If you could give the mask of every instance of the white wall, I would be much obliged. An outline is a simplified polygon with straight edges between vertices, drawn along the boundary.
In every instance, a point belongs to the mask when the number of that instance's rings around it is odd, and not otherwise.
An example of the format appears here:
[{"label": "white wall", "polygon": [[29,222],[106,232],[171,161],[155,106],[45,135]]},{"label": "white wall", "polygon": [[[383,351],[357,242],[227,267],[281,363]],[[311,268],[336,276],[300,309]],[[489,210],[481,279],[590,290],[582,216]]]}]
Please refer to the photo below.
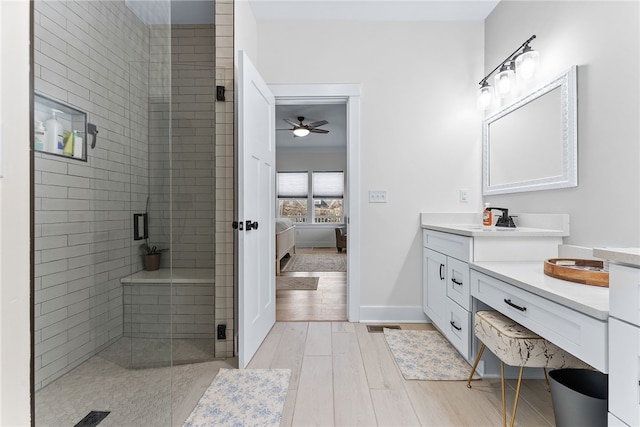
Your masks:
[{"label": "white wall", "polygon": [[574,2],[502,1],[486,20],[485,35],[485,70],[489,71],[532,34],[538,35],[531,45],[540,52],[542,79],[550,79],[574,64],[578,64],[578,187],[574,188],[488,197],[492,205],[506,207],[517,212],[540,212],[569,213],[571,217],[571,234],[566,243],[589,247],[602,246],[640,246],[640,136],[638,122],[640,115],[640,64],[639,3],[635,1],[578,1]]},{"label": "white wall", "polygon": [[21,426],[30,424],[30,298],[29,269],[30,233],[29,229],[30,213],[29,131],[30,127],[29,46],[29,2],[23,1],[2,2],[0,6],[0,156],[2,163],[2,177],[0,181],[0,408],[0,426]]},{"label": "white wall", "polygon": [[[314,171],[344,171],[346,179],[347,169],[347,164],[346,151],[336,152],[292,151],[276,150],[276,171],[307,171],[311,174]],[[296,247],[335,247],[336,243],[335,236],[335,225],[331,224],[323,225],[307,225],[301,224],[296,226]],[[349,195],[345,194],[344,202],[347,204]]]},{"label": "white wall", "polygon": [[[361,191],[364,196],[361,208],[361,307],[394,306],[421,315],[421,236],[418,213],[426,211],[476,211],[480,205],[480,115],[475,106],[475,89],[482,72],[483,44],[483,23],[453,23],[405,22],[399,23],[327,21],[289,22],[258,22],[258,69],[268,83],[360,83],[362,87],[361,108]],[[388,190],[388,204],[369,204],[366,199],[369,189]],[[457,201],[460,187],[470,188],[470,204],[461,204]],[[291,53],[297,48],[306,53],[300,58]]]},{"label": "white wall", "polygon": [[244,50],[247,54],[253,64],[257,66],[258,55],[257,54],[257,37],[257,27],[254,15],[247,0],[234,0],[234,9],[233,13],[234,23],[234,57],[239,50]]}]

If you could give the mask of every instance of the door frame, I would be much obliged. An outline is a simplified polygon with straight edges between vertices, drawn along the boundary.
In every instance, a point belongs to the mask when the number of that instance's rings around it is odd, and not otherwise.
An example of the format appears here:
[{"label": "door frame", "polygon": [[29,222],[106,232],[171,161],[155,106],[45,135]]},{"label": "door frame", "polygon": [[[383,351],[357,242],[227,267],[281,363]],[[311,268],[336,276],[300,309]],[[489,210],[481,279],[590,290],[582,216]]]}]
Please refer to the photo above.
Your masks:
[{"label": "door frame", "polygon": [[[360,179],[360,102],[361,88],[360,84],[270,84],[268,85],[276,100],[276,105],[299,104],[345,103],[347,112],[347,190],[348,194],[347,207],[348,242],[347,259],[347,318],[349,322],[360,322],[360,208],[361,204]],[[271,195],[275,201],[276,194]],[[275,240],[275,235],[270,237]]]}]

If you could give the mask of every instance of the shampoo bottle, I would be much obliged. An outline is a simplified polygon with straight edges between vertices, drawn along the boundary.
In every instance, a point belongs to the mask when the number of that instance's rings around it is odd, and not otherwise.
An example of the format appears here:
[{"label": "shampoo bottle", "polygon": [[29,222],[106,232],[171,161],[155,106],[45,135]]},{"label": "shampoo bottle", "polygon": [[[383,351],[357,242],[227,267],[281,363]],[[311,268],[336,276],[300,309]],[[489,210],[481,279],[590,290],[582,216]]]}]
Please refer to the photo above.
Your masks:
[{"label": "shampoo bottle", "polygon": [[73,147],[73,157],[78,158],[82,158],[83,156],[83,139],[79,134],[78,130],[74,130],[73,133],[73,138],[74,142]]},{"label": "shampoo bottle", "polygon": [[45,150],[51,153],[58,154],[63,154],[64,143],[63,126],[56,118],[56,114],[61,112],[61,111],[53,109],[51,118],[45,122]]},{"label": "shampoo bottle", "polygon": [[484,203],[485,207],[483,213],[483,226],[488,227],[492,226],[492,211],[489,209],[490,203]]},{"label": "shampoo bottle", "polygon": [[34,131],[34,149],[38,151],[44,151],[45,149],[45,129],[42,122],[38,121]]}]

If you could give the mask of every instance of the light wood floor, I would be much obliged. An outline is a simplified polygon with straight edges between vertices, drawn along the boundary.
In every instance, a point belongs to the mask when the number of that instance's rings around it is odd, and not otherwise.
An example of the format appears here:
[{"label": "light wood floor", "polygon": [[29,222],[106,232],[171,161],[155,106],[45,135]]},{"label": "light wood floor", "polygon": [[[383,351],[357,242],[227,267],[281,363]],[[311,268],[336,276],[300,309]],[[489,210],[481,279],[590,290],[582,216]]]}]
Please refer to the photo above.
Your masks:
[{"label": "light wood floor", "polygon": [[[502,424],[501,411],[500,380],[485,380],[473,381],[473,389],[467,389],[465,381],[408,381],[403,379],[381,333],[368,333],[366,325],[342,322],[277,322],[250,363],[248,368],[287,368],[293,370],[281,425],[288,426],[419,426],[498,426]],[[554,426],[554,421],[550,394],[546,389],[545,380],[524,380],[516,421],[517,426]],[[508,381],[507,396],[507,411],[511,409],[514,393],[514,381]],[[427,329],[429,325],[402,325],[403,329]]]},{"label": "light wood floor", "polygon": [[[276,321],[347,321],[346,293],[347,277],[346,272],[282,272],[281,276],[319,277],[318,290],[276,290]],[[297,248],[295,253],[336,253],[336,248]]]}]

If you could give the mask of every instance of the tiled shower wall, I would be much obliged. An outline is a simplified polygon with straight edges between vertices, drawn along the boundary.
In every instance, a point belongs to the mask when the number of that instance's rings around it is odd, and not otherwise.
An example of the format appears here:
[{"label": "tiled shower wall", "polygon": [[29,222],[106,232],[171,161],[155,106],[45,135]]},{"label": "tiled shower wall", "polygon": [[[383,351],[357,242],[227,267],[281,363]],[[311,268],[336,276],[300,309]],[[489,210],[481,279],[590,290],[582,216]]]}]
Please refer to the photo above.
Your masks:
[{"label": "tiled shower wall", "polygon": [[86,112],[89,122],[97,124],[99,132],[95,148],[87,148],[87,162],[39,153],[35,155],[35,387],[39,389],[79,364],[122,334],[122,287],[119,279],[139,269],[139,257],[131,257],[138,249],[132,238],[130,211],[143,209],[148,189],[147,152],[148,126],[147,122],[149,31],[120,1],[35,1],[34,6],[34,58],[35,90]]},{"label": "tiled shower wall", "polygon": [[[171,251],[161,262],[161,267],[186,268],[214,268],[215,242],[215,172],[216,168],[215,145],[215,25],[172,25],[170,29],[166,27],[154,27],[151,36],[152,55],[151,82],[170,82],[171,96],[161,95],[162,84],[159,89],[152,87],[151,92],[155,94],[150,100],[150,125],[151,133],[149,143],[150,194],[149,231],[151,244],[166,248],[171,244]],[[166,64],[171,60],[171,69],[168,81],[162,64]],[[170,52],[165,46],[166,35],[171,37]],[[170,146],[166,136],[171,133]]]}]

